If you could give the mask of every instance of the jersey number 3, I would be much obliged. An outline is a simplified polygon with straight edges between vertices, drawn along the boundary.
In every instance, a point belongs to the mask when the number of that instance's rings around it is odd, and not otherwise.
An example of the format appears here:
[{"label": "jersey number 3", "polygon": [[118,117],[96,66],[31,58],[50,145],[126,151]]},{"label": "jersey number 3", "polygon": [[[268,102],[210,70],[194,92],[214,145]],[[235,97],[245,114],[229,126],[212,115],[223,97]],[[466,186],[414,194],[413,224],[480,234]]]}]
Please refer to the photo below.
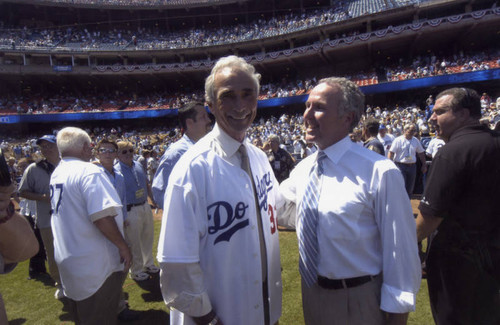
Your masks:
[{"label": "jersey number 3", "polygon": [[273,205],[269,204],[268,209],[268,213],[270,218],[271,230],[271,234],[273,234],[276,232],[277,228],[277,224],[276,219],[274,215],[274,211],[272,206]]},{"label": "jersey number 3", "polygon": [[58,210],[60,205],[63,192],[63,184],[58,184],[52,185],[51,183],[50,188],[50,194],[52,207],[55,207],[54,212],[54,213],[58,213]]}]

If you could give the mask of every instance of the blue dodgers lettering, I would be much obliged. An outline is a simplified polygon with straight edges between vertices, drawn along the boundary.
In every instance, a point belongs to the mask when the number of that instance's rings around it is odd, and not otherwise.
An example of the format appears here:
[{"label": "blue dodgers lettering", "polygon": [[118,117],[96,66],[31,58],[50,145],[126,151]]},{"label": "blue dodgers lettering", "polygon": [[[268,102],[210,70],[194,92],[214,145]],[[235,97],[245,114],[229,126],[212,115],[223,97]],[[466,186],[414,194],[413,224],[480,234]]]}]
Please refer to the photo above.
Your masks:
[{"label": "blue dodgers lettering", "polygon": [[258,176],[255,176],[256,180],[255,185],[256,183],[256,190],[258,198],[259,206],[259,208],[263,211],[267,211],[268,207],[268,197],[267,193],[272,190],[273,186],[271,176],[269,171],[268,173],[263,175],[263,176],[260,180]]},{"label": "blue dodgers lettering", "polygon": [[214,242],[216,244],[221,241],[229,241],[232,236],[239,230],[244,228],[249,225],[249,219],[237,222],[237,220],[243,219],[249,206],[242,202],[237,203],[234,209],[228,202],[223,201],[219,201],[207,206],[208,220],[213,220],[213,226],[209,226],[208,229],[209,234],[215,234],[223,230],[225,231],[218,235]]}]

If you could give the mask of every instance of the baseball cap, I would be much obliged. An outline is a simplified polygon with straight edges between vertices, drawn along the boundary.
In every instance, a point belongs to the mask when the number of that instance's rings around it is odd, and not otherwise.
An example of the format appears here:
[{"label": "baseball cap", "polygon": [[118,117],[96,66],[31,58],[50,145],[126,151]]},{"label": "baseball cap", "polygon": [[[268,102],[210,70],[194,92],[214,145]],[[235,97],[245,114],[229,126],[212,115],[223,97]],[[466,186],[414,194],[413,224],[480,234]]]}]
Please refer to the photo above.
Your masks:
[{"label": "baseball cap", "polygon": [[52,135],[45,135],[43,136],[36,141],[36,145],[39,145],[42,140],[48,141],[48,142],[52,143],[56,143],[56,136]]},{"label": "baseball cap", "polygon": [[380,124],[379,129],[379,130],[386,129],[386,126],[384,124]]}]

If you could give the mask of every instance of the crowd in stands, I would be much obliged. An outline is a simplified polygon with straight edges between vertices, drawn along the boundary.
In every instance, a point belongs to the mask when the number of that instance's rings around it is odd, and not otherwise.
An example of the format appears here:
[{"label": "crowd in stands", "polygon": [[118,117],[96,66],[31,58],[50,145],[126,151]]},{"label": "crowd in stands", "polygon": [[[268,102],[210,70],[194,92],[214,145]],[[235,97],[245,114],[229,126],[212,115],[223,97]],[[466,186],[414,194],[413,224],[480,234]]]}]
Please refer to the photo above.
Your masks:
[{"label": "crowd in stands", "polygon": [[[145,7],[150,6],[166,6],[174,4],[191,4],[204,3],[213,4],[222,1],[220,0],[31,0],[32,3],[40,2],[41,3],[59,3],[72,4],[95,5],[131,6]],[[415,0],[388,0],[390,1],[378,0],[374,1],[370,0],[351,0],[350,2],[355,12],[368,13],[373,13],[388,9],[394,8],[419,2]],[[428,0],[420,0],[420,2],[430,1]]]},{"label": "crowd in stands", "polygon": [[[134,143],[136,158],[137,160],[145,151],[154,152],[153,156],[159,159],[168,146],[179,139],[182,135],[182,131],[176,124],[175,119],[171,119],[164,127],[150,128],[145,127],[133,128],[129,126],[118,126],[111,128],[95,127],[85,129],[91,136],[95,144],[105,137],[113,137]],[[258,144],[264,150],[269,150],[268,138],[275,134],[280,138],[281,146],[297,159],[303,158],[303,152],[298,144],[305,145],[302,115],[298,114],[293,115],[284,113],[280,116],[272,116],[268,118],[258,118],[248,132],[248,137],[253,143]],[[392,109],[367,106],[366,111],[359,124],[354,130],[352,136],[353,141],[360,142],[361,131],[364,121],[371,117],[376,119],[385,126],[388,132],[395,136],[402,135],[405,124],[412,123],[416,125],[419,136],[428,137],[433,134],[433,126],[427,123],[432,113],[433,100],[431,95],[426,110],[422,110],[415,104],[410,104]],[[36,160],[40,157],[39,149],[36,145],[36,141],[39,135],[26,135],[25,139],[4,137],[0,143],[0,147],[9,159],[13,174],[15,174],[16,165],[19,160],[26,157]],[[481,123],[487,124],[490,128],[499,130],[500,126],[500,99],[496,101],[484,93],[481,99],[482,115]],[[54,134],[58,131],[53,129]]]},{"label": "crowd in stands", "polygon": [[202,3],[215,4],[222,1],[220,0],[33,0],[30,2],[37,3],[35,2],[46,3],[54,3],[73,4],[90,5],[94,5],[98,6],[103,5],[109,6],[109,5],[121,7],[122,6],[130,7],[131,6],[139,7],[158,6],[168,6],[174,4],[178,5],[181,4],[186,4],[184,5]]},{"label": "crowd in stands", "polygon": [[[0,97],[0,114],[37,114],[129,110],[160,109],[175,109],[192,100],[203,100],[203,91],[201,90],[185,94],[179,93],[152,93],[142,96],[133,93],[116,90],[113,94],[94,93],[96,94],[77,95],[67,91],[62,95],[34,94],[30,96],[12,96]],[[439,59],[433,54],[415,58],[410,66],[399,65],[386,67],[388,81],[395,81],[480,70],[500,68],[500,53],[487,54],[483,52],[470,54],[460,53]],[[296,96],[308,93],[317,82],[316,78],[305,78],[307,79],[288,80],[284,79],[279,83],[266,83],[261,85],[260,100],[272,98]],[[368,73],[363,72],[354,74],[347,77],[356,82],[360,86],[376,84],[380,81],[377,74],[373,71]]]},{"label": "crowd in stands", "polygon": [[446,58],[439,59],[433,54],[423,57],[418,56],[413,61],[411,65],[404,67],[400,65],[386,68],[386,73],[387,81],[396,81],[426,77],[449,74],[491,69],[500,67],[500,57],[498,54],[494,55],[489,55],[484,52],[468,55],[464,55],[463,50],[458,53]]},{"label": "crowd in stands", "polygon": [[[203,27],[170,32],[141,27],[136,30],[129,29],[125,30],[114,28],[105,32],[101,26],[81,26],[58,29],[47,29],[9,28],[0,22],[0,47],[9,48],[17,48],[68,47],[74,49],[91,50],[89,49],[123,48],[127,47],[144,50],[191,48],[233,43],[282,35],[318,26],[325,25],[381,11],[412,4],[419,2],[415,0],[384,1],[352,0],[335,2],[332,7],[298,14],[290,14],[274,17],[268,20],[261,19],[247,24],[241,24],[219,28],[207,28]],[[345,34],[341,37],[353,36]]]}]

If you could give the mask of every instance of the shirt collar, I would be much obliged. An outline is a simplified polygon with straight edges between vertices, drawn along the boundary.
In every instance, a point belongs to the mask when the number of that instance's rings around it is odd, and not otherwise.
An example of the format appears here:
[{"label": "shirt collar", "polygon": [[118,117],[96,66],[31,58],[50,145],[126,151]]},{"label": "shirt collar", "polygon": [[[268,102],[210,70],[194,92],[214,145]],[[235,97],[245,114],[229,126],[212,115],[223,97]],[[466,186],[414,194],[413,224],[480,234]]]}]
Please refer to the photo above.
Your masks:
[{"label": "shirt collar", "polygon": [[183,139],[192,144],[196,143],[191,139],[189,137],[185,132],[182,137]]},{"label": "shirt collar", "polygon": [[350,136],[346,136],[346,137],[323,150],[328,158],[334,163],[337,164],[344,154],[344,153],[348,151],[349,149],[353,144],[353,143],[349,137]]},{"label": "shirt collar", "polygon": [[246,142],[245,140],[241,143],[230,136],[223,130],[219,127],[217,123],[216,123],[212,131],[214,138],[218,143],[222,152],[220,152],[221,156],[229,158],[233,156],[238,150],[240,146]]},{"label": "shirt collar", "polygon": [[448,142],[449,142],[460,136],[467,135],[471,133],[475,133],[479,131],[487,131],[491,130],[486,126],[478,123],[476,124],[472,124],[463,126],[457,129],[450,137]]}]

